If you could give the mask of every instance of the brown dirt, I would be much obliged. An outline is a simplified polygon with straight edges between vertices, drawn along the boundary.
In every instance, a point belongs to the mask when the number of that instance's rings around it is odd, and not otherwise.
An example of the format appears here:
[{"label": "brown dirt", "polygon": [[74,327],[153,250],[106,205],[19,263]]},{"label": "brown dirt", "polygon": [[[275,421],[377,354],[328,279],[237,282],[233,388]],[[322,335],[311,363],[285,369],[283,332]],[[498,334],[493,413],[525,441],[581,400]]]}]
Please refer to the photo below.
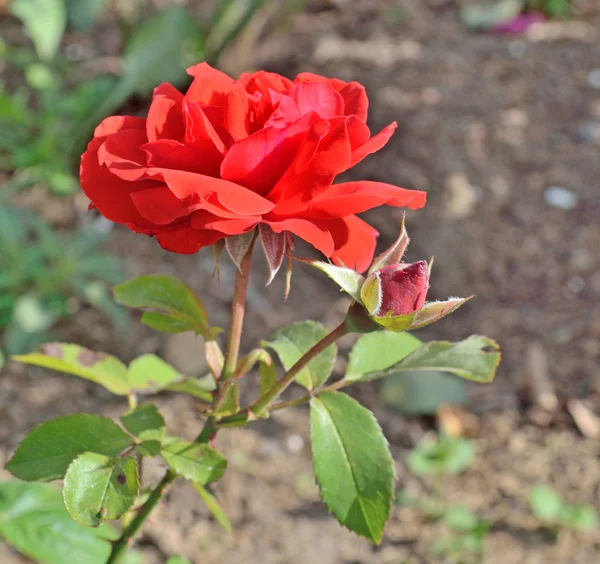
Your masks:
[{"label": "brown dirt", "polygon": [[[548,539],[528,512],[527,493],[533,483],[550,483],[570,501],[588,501],[600,508],[598,439],[583,438],[561,405],[570,397],[586,397],[591,410],[600,410],[600,334],[599,195],[600,91],[590,84],[589,73],[600,66],[598,19],[543,28],[538,36],[509,37],[468,33],[457,21],[457,4],[451,1],[340,1],[315,5],[253,47],[251,63],[230,53],[223,62],[235,72],[239,61],[290,75],[305,69],[364,83],[369,90],[373,131],[396,119],[401,125],[388,147],[359,166],[351,175],[429,191],[428,207],[407,217],[412,240],[409,259],[435,257],[433,296],[476,294],[477,298],[449,319],[423,332],[423,338],[460,338],[476,332],[498,339],[505,357],[494,385],[474,388],[470,410],[480,416],[476,463],[463,476],[444,479],[443,496],[449,501],[459,501],[494,523],[487,539],[484,562],[491,564],[525,563],[592,564],[600,561],[600,531],[580,536],[562,533],[555,543]],[[139,541],[150,562],[164,562],[167,554],[182,553],[195,562],[367,564],[436,563],[429,547],[444,525],[428,523],[414,510],[396,507],[381,546],[376,548],[338,526],[320,505],[312,476],[306,411],[298,407],[248,430],[223,433],[216,444],[230,459],[230,469],[215,489],[232,521],[235,533],[229,537],[211,520],[189,486],[178,483]],[[25,371],[11,364],[0,381],[1,458],[8,455],[28,429],[47,418],[79,411],[96,411],[117,416],[122,405],[92,385],[35,370]],[[265,290],[260,260],[251,286],[245,349],[282,324],[311,317],[331,326],[340,319],[345,302],[325,279],[302,265],[295,268],[291,300],[283,307],[281,279]],[[220,286],[211,276],[212,260],[209,251],[183,258],[159,250],[155,242],[117,228],[111,248],[124,258],[131,274],[161,272],[178,275],[204,296],[214,324],[226,325],[233,268],[224,261]],[[131,358],[144,352],[165,351],[165,341],[134,323],[130,334],[117,340],[98,314],[86,311],[58,330],[60,336]],[[379,404],[374,386],[359,390],[361,400],[376,412],[391,443],[398,469],[399,485],[416,495],[430,490],[432,484],[409,475],[404,464],[408,450],[431,428],[427,421],[407,421]],[[526,409],[531,398],[522,392],[533,368],[524,361],[532,343],[541,343],[562,409],[553,417],[536,417],[539,411]],[[192,437],[199,428],[197,412],[188,398],[160,398],[171,431]],[[381,247],[389,242],[398,228],[401,212],[381,209],[366,215],[382,232]],[[579,198],[573,210],[552,208],[543,197],[549,186],[563,186]],[[147,465],[147,480],[158,479],[161,468]]]}]

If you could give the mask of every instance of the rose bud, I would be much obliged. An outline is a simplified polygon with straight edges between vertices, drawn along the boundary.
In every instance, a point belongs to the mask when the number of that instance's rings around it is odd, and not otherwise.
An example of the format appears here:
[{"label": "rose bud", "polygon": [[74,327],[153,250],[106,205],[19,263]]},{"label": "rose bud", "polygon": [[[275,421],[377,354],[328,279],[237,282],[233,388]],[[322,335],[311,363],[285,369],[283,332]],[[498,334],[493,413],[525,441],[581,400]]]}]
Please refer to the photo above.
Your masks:
[{"label": "rose bud", "polygon": [[365,307],[374,321],[383,326],[393,330],[403,330],[399,327],[407,328],[410,324],[415,313],[423,307],[429,286],[429,269],[426,260],[410,264],[400,264],[384,266],[368,276],[361,289],[361,298]]}]

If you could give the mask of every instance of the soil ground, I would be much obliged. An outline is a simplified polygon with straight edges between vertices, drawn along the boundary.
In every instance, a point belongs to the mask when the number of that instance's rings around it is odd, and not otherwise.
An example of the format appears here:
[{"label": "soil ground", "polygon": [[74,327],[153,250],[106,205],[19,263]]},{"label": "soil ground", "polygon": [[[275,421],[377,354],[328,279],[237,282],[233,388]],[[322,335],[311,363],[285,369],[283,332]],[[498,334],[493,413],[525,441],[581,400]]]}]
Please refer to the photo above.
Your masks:
[{"label": "soil ground", "polygon": [[[254,45],[250,57],[233,50],[222,62],[233,74],[254,66],[291,75],[307,70],[366,84],[371,100],[370,126],[374,132],[395,119],[400,125],[389,146],[354,169],[351,175],[429,191],[428,207],[406,217],[413,242],[408,259],[435,258],[432,296],[476,294],[476,299],[445,321],[423,331],[423,338],[461,338],[477,332],[497,339],[503,348],[503,363],[493,385],[472,387],[469,410],[477,419],[477,461],[464,475],[443,479],[442,497],[464,504],[493,523],[485,545],[485,564],[593,564],[600,561],[600,530],[583,536],[563,532],[553,542],[529,513],[527,495],[532,484],[548,482],[572,502],[590,502],[600,509],[599,435],[574,422],[565,407],[572,398],[582,398],[593,428],[594,412],[600,411],[600,187],[600,90],[590,78],[600,71],[599,19],[592,14],[576,22],[547,23],[533,33],[513,37],[468,32],[458,21],[455,1],[341,1],[313,5]],[[311,470],[307,410],[296,407],[248,430],[223,433],[217,445],[230,459],[230,469],[214,489],[234,525],[231,537],[218,528],[188,485],[177,483],[138,541],[149,562],[164,563],[168,554],[180,553],[199,563],[380,564],[444,562],[431,555],[432,540],[445,532],[442,524],[427,522],[414,510],[396,506],[382,544],[376,548],[340,527],[320,505]],[[91,384],[9,364],[0,381],[0,459],[6,458],[29,428],[51,417],[85,410],[117,416],[122,405]],[[346,303],[326,279],[300,264],[295,267],[290,300],[284,308],[282,279],[264,289],[264,268],[259,259],[254,270],[244,346],[248,349],[282,324],[310,317],[334,327]],[[204,297],[214,324],[226,325],[233,268],[223,260],[220,285],[213,277],[210,251],[186,258],[160,251],[154,241],[116,227],[110,248],[123,258],[130,274],[161,272],[180,276]],[[118,338],[97,313],[83,310],[73,321],[58,328],[57,336],[120,355],[127,360],[146,351],[173,355],[173,344],[134,323],[128,336]],[[408,451],[433,428],[431,420],[407,419],[381,404],[374,384],[355,392],[377,415],[392,446],[401,487],[415,495],[430,492],[433,484],[409,475],[405,463]],[[165,397],[159,401],[172,431],[193,437],[200,426],[197,408],[187,398]],[[382,249],[399,229],[401,211],[381,209],[365,215],[381,232]],[[554,387],[560,407],[551,415],[539,408],[532,390],[540,378]],[[563,187],[578,199],[574,209],[555,208],[546,201],[549,187]],[[200,372],[201,364],[189,345],[185,361]],[[161,467],[147,465],[145,479],[159,479]],[[0,546],[1,562],[22,561]]]}]

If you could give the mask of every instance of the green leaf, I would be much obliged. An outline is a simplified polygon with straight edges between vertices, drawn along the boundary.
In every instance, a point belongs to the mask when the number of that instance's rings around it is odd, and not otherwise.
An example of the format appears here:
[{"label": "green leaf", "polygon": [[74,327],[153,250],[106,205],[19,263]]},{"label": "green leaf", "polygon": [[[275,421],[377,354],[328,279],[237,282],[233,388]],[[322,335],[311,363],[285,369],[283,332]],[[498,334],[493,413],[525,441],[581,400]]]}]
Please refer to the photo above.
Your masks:
[{"label": "green leaf", "polygon": [[434,415],[442,404],[463,405],[468,402],[468,383],[452,374],[435,371],[403,371],[396,373],[390,373],[382,381],[380,395],[383,402],[397,409],[404,415],[410,416],[421,415]]},{"label": "green leaf", "polygon": [[52,60],[57,52],[66,27],[67,15],[64,0],[12,0],[9,6],[12,14],[23,22],[27,34],[33,42],[37,53],[41,60]]},{"label": "green leaf", "polygon": [[161,441],[164,435],[166,425],[163,417],[156,406],[152,404],[142,404],[120,418],[126,430],[135,436],[145,441],[154,440]]},{"label": "green leaf", "polygon": [[384,370],[397,363],[421,346],[422,342],[416,337],[408,333],[397,333],[389,331],[382,330],[366,334],[360,337],[354,346],[350,354],[345,379],[349,381],[368,379],[365,375],[374,372]]},{"label": "green leaf", "polygon": [[365,280],[364,277],[357,272],[348,268],[340,267],[329,263],[318,261],[314,261],[310,263],[315,267],[326,273],[338,286],[356,300],[360,302],[360,289]]},{"label": "green leaf", "polygon": [[69,465],[76,457],[85,452],[90,452],[114,457],[133,443],[132,438],[110,419],[90,414],[76,414],[48,421],[33,429],[23,440],[12,457],[6,465],[6,469],[18,478],[27,481],[49,481],[63,477]]},{"label": "green leaf", "polygon": [[162,446],[161,442],[157,440],[146,440],[136,445],[135,449],[143,456],[149,457],[153,457],[159,455],[161,450]]},{"label": "green leaf", "polygon": [[449,528],[460,532],[469,532],[474,530],[479,523],[478,517],[464,505],[457,504],[448,507],[444,515],[444,521]]},{"label": "green leaf", "polygon": [[475,458],[475,447],[472,441],[461,438],[442,437],[434,440],[425,439],[411,451],[407,460],[408,466],[411,472],[416,475],[453,475],[462,473],[469,468]]},{"label": "green leaf", "polygon": [[522,12],[523,8],[523,0],[500,0],[497,2],[491,3],[477,4],[464,8],[460,13],[461,20],[466,27],[477,30],[485,30],[493,28],[508,21]]},{"label": "green leaf", "polygon": [[169,391],[183,393],[208,402],[212,401],[212,396],[211,392],[216,389],[216,383],[212,374],[208,374],[203,377],[198,379],[192,378],[188,378],[176,383],[170,385],[165,389]]},{"label": "green leaf", "polygon": [[0,537],[20,552],[36,562],[44,564],[63,564],[67,562],[93,564],[105,564],[111,551],[111,545],[108,541],[118,539],[118,533],[108,525],[92,529],[75,522],[66,511],[59,491],[50,484],[14,482],[0,482]]},{"label": "green leaf", "polygon": [[583,531],[590,531],[594,529],[598,526],[598,516],[595,508],[590,504],[582,504],[578,505],[566,504],[563,508],[559,519],[562,524],[576,530]]},{"label": "green leaf", "polygon": [[166,388],[170,385],[178,382],[182,380],[181,374],[173,367],[154,354],[145,354],[135,359],[130,363],[128,371],[128,377],[131,388],[139,391],[149,389],[155,392]]},{"label": "green leaf", "polygon": [[174,556],[173,556],[168,559],[166,564],[191,564],[191,562],[185,558],[181,557],[183,556],[176,555]]},{"label": "green leaf", "polygon": [[[287,371],[315,344],[327,336],[328,332],[322,324],[312,321],[306,321],[293,324],[277,331],[274,335],[274,339],[270,342],[263,342],[261,346],[272,348],[277,354],[284,367]],[[310,362],[296,377],[297,383],[312,391],[325,382],[331,373],[337,353],[337,348],[333,343]]]},{"label": "green leaf", "polygon": [[529,500],[533,514],[542,521],[557,522],[565,504],[563,498],[551,487],[543,485],[534,485],[529,492]]},{"label": "green leaf", "polygon": [[[158,310],[164,317],[170,317],[182,330],[185,326],[185,331],[194,331],[202,335],[205,339],[209,340],[213,338],[213,333],[209,327],[206,313],[202,304],[194,292],[181,281],[166,275],[148,275],[135,278],[114,287],[114,298],[120,304],[133,308]],[[157,318],[152,318],[154,324]]]},{"label": "green leaf", "polygon": [[401,361],[384,371],[377,372],[369,375],[369,379],[379,378],[387,374],[408,370],[413,371],[417,370],[449,372],[465,379],[480,383],[488,383],[492,381],[501,357],[498,344],[494,341],[485,337],[474,335],[457,343],[452,343],[444,341],[434,341],[424,344]]},{"label": "green leaf", "polygon": [[73,461],[66,472],[63,489],[63,497],[66,509],[73,518],[84,525],[92,527],[99,525],[102,521],[120,518],[122,514],[132,507],[139,492],[139,481],[136,460],[131,457],[112,459],[106,456],[86,451]]},{"label": "green leaf", "polygon": [[316,476],[322,498],[328,508],[342,525],[376,543],[381,541],[385,524],[389,516],[392,501],[395,474],[393,461],[384,436],[372,413],[345,394],[337,392],[322,392],[311,400],[311,441]]},{"label": "green leaf", "polygon": [[157,312],[144,312],[141,319],[142,323],[157,331],[167,333],[175,334],[190,331],[190,322],[186,319],[178,318],[165,314]]},{"label": "green leaf", "polygon": [[198,483],[194,483],[193,485],[196,490],[203,500],[210,512],[218,523],[230,534],[232,531],[232,527],[225,513],[215,497],[208,490]]},{"label": "green leaf", "polygon": [[75,29],[79,31],[84,31],[93,26],[106,8],[109,0],[66,0],[66,5],[69,24]]},{"label": "green leaf", "polygon": [[174,439],[165,444],[161,452],[164,459],[171,469],[188,480],[199,483],[204,485],[217,480],[224,474],[227,464],[227,460],[220,454],[211,448],[204,444],[194,443],[178,439]]},{"label": "green leaf", "polygon": [[128,375],[127,369],[123,363],[116,358],[105,353],[94,351],[74,344],[58,343],[48,343],[42,347],[42,353],[34,353],[12,357],[17,361],[67,373],[89,380],[101,385],[116,395],[125,395],[129,392]]}]

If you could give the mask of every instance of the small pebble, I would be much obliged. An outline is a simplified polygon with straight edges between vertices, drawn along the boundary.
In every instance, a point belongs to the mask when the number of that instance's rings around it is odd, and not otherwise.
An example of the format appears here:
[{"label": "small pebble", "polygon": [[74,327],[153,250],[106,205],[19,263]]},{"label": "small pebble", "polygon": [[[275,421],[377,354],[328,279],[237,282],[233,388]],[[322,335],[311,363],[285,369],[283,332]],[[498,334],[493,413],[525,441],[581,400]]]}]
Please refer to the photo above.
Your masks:
[{"label": "small pebble", "polygon": [[293,434],[288,437],[286,441],[286,445],[289,452],[293,454],[300,452],[304,446],[304,440],[301,436],[297,434]]},{"label": "small pebble", "polygon": [[600,69],[593,69],[588,75],[588,82],[591,87],[598,89],[600,89]]},{"label": "small pebble", "polygon": [[549,186],[544,193],[544,199],[549,206],[565,210],[572,210],[577,206],[579,198],[575,193],[565,188],[557,186]]},{"label": "small pebble", "polygon": [[583,278],[579,276],[572,277],[567,283],[569,290],[575,294],[579,294],[584,290],[585,286],[585,282]]},{"label": "small pebble", "polygon": [[508,42],[508,51],[511,56],[515,58],[521,58],[525,54],[527,49],[527,45],[524,41],[520,40],[517,40]]},{"label": "small pebble", "polygon": [[600,125],[598,122],[590,121],[586,121],[579,126],[578,131],[578,135],[581,141],[588,143],[594,143],[600,141]]}]

